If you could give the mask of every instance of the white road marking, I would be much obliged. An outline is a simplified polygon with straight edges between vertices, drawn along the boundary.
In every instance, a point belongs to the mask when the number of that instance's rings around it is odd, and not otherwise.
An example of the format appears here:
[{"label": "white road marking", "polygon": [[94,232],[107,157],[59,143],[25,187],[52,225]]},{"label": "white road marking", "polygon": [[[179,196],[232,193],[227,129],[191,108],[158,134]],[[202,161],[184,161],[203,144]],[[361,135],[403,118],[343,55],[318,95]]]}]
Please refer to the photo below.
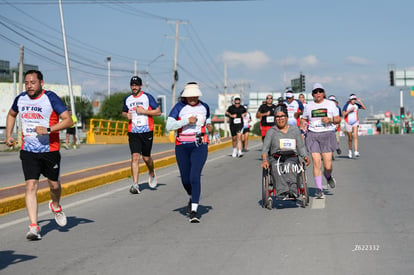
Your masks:
[{"label": "white road marking", "polygon": [[323,199],[311,198],[311,209],[324,209],[325,207],[325,200],[327,199]]}]

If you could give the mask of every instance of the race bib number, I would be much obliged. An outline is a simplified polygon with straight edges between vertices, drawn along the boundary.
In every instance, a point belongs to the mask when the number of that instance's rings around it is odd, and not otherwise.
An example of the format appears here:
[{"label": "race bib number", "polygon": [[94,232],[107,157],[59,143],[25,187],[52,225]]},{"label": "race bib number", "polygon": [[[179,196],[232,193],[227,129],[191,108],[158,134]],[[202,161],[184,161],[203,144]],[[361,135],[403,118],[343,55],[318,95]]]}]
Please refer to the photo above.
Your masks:
[{"label": "race bib number", "polygon": [[266,122],[269,123],[273,123],[274,121],[274,116],[267,116],[266,118]]},{"label": "race bib number", "polygon": [[35,130],[36,126],[38,126],[38,124],[34,123],[24,123],[26,124],[22,125],[22,129],[24,136],[37,136],[37,134]]},{"label": "race bib number", "polygon": [[312,110],[311,113],[311,117],[313,118],[317,118],[328,117],[328,110],[324,108],[320,109]]},{"label": "race bib number", "polygon": [[134,125],[137,126],[145,126],[146,124],[146,117],[143,115],[136,115],[133,120],[132,119]]},{"label": "race bib number", "polygon": [[291,150],[295,150],[296,148],[296,140],[294,139],[280,139],[280,143],[279,145],[281,149]]},{"label": "race bib number", "polygon": [[241,124],[241,118],[234,118],[233,123],[236,124]]}]

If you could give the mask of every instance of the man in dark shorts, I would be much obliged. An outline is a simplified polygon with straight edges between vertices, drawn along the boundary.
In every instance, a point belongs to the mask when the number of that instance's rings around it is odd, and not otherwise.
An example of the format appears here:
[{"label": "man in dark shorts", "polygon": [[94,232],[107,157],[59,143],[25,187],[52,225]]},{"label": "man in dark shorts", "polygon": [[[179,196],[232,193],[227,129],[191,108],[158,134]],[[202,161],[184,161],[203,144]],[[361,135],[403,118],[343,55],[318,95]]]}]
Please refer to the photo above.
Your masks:
[{"label": "man in dark shorts", "polygon": [[232,138],[233,150],[232,157],[243,157],[242,146],[242,134],[244,125],[243,121],[243,117],[248,113],[245,107],[241,105],[241,101],[239,97],[235,97],[234,100],[234,104],[228,107],[227,111],[226,111],[225,115],[230,118],[230,129]]},{"label": "man in dark shorts", "polygon": [[262,140],[263,141],[265,137],[267,130],[274,126],[275,126],[274,115],[275,117],[275,111],[276,105],[273,104],[273,96],[269,94],[269,95],[266,96],[266,102],[260,106],[256,114],[256,118],[260,119],[260,125]]},{"label": "man in dark shorts", "polygon": [[71,135],[73,138],[73,149],[77,149],[77,145],[76,130],[77,119],[75,115],[71,112],[73,111],[69,111],[69,113],[72,119],[73,123],[74,124],[70,127],[66,129],[66,141],[64,145],[62,146],[66,149],[69,149],[69,141]]},{"label": "man in dark shorts", "polygon": [[129,119],[128,129],[129,145],[131,153],[131,170],[133,181],[129,191],[133,194],[139,194],[140,191],[138,183],[139,179],[139,159],[141,154],[149,172],[149,177],[148,184],[150,188],[156,188],[157,184],[157,180],[154,168],[153,160],[151,157],[151,153],[153,141],[153,135],[154,121],[153,116],[157,116],[161,115],[161,112],[157,102],[152,95],[141,90],[142,84],[141,78],[137,76],[133,76],[130,81],[130,85],[132,94],[124,98],[122,114],[125,118]]},{"label": "man in dark shorts", "polygon": [[6,142],[8,146],[12,146],[15,142],[12,136],[12,131],[18,114],[21,124],[23,142],[21,148],[20,154],[26,185],[25,201],[30,223],[29,230],[25,237],[30,240],[41,240],[40,228],[37,223],[38,219],[37,191],[39,180],[41,174],[47,178],[50,189],[51,200],[48,205],[50,210],[55,216],[55,220],[59,226],[65,226],[67,222],[66,216],[62,210],[60,203],[61,191],[61,185],[59,179],[61,155],[59,151],[59,131],[72,126],[73,122],[62,100],[52,91],[43,90],[43,76],[41,72],[36,70],[30,70],[25,73],[25,91],[20,94],[16,97],[8,114],[6,125]]}]

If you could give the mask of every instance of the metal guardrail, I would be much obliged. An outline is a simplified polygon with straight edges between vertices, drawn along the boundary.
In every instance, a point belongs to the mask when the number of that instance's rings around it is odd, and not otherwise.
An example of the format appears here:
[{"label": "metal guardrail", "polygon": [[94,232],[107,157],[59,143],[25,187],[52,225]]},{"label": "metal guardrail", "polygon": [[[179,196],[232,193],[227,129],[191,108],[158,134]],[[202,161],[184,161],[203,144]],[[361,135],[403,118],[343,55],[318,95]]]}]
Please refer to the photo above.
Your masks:
[{"label": "metal guardrail", "polygon": [[[91,119],[89,125],[88,135],[113,136],[126,136],[128,133],[128,122],[126,121],[97,119]],[[162,125],[158,124],[154,124],[154,137],[162,137]]]}]

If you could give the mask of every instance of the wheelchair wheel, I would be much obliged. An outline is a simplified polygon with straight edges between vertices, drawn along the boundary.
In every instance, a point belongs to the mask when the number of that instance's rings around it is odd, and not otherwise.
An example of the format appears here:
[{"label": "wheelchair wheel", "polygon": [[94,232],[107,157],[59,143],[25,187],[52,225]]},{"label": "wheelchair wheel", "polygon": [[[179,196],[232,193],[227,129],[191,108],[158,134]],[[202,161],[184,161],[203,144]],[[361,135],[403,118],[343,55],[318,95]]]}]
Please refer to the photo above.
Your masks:
[{"label": "wheelchair wheel", "polygon": [[262,190],[262,207],[265,208],[265,207],[268,208],[269,202],[271,199],[269,195],[269,183],[270,177],[267,169],[262,169],[262,182],[261,186]]},{"label": "wheelchair wheel", "polygon": [[304,192],[302,200],[302,206],[305,207],[308,205],[309,205],[310,200],[309,199],[309,192],[308,188],[307,179],[305,173],[305,171],[303,171],[302,174],[303,189],[304,191],[302,192]]}]

